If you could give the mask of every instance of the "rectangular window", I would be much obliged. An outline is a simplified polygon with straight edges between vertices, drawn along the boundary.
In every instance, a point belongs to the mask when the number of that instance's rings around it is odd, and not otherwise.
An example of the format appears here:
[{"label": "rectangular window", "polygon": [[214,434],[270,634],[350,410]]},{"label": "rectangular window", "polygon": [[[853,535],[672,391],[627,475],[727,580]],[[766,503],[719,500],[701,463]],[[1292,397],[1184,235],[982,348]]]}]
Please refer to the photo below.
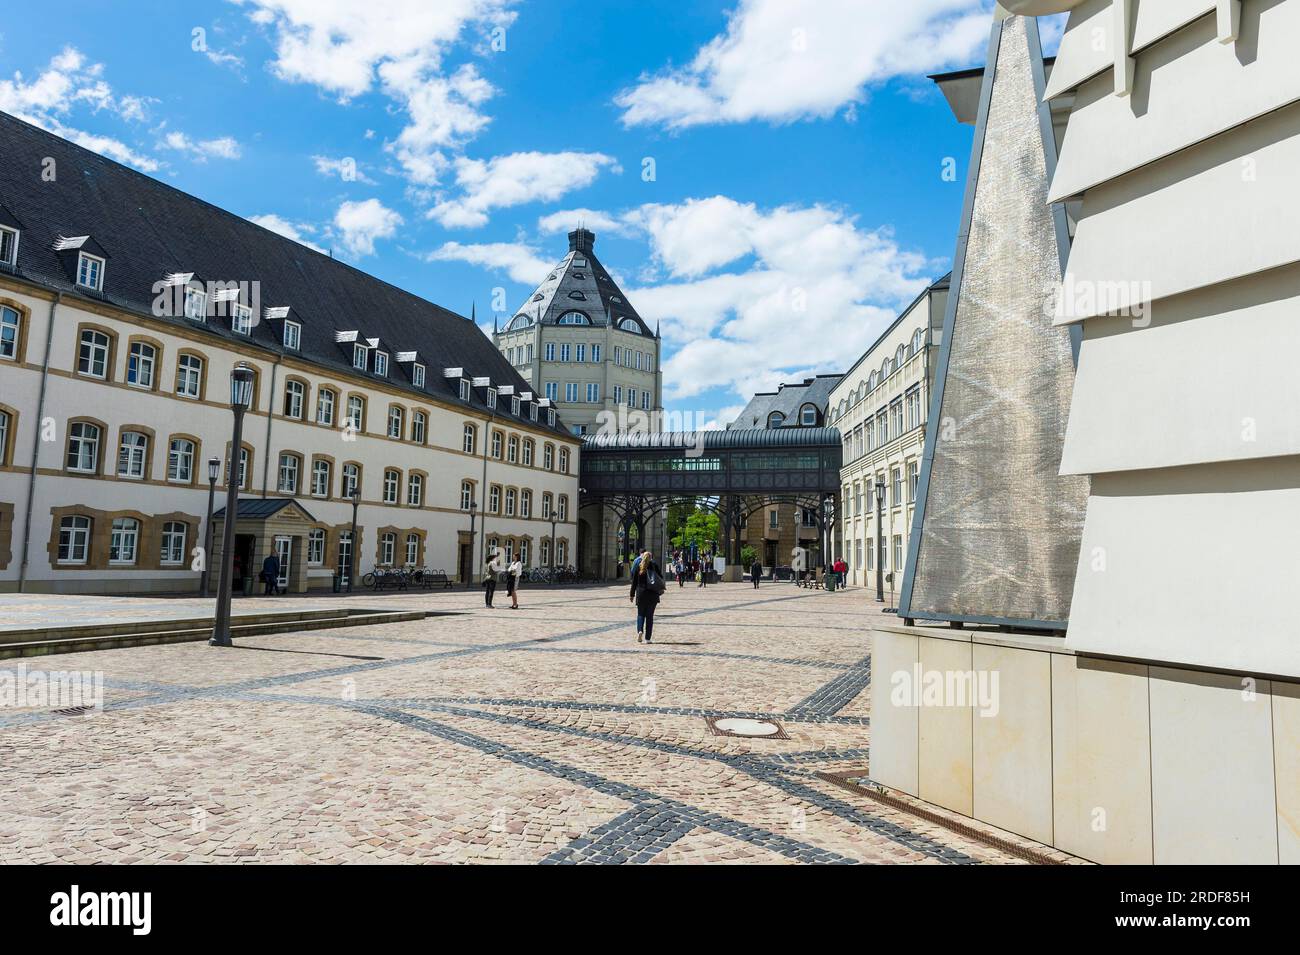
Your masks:
[{"label": "rectangular window", "polygon": [[234,333],[242,335],[250,335],[252,327],[252,309],[246,305],[234,303],[232,313],[231,328]]},{"label": "rectangular window", "polygon": [[578,383],[565,383],[565,402],[576,402],[578,399]]},{"label": "rectangular window", "polygon": [[494,409],[497,407],[498,395],[498,391],[494,388],[488,388],[486,394],[488,409]]},{"label": "rectangular window", "polygon": [[182,483],[191,483],[193,472],[194,443],[186,439],[177,439],[170,440],[168,458],[168,481]]},{"label": "rectangular window", "polygon": [[284,325],[283,334],[283,346],[294,351],[300,349],[301,333],[301,325],[297,323],[286,321]]},{"label": "rectangular window", "polygon": [[425,384],[425,378],[426,370],[424,365],[417,363],[412,366],[412,379],[413,385],[417,388],[423,388]]},{"label": "rectangular window", "polygon": [[893,468],[891,471],[891,506],[896,507],[901,506],[902,502],[902,473],[900,468]]},{"label": "rectangular window", "polygon": [[57,561],[62,564],[83,564],[87,562],[90,538],[91,520],[85,517],[76,516],[63,518],[60,525]]},{"label": "rectangular window", "polygon": [[562,344],[560,348],[560,361],[565,362],[570,361],[571,351],[571,346],[568,344]]},{"label": "rectangular window", "polygon": [[319,459],[313,462],[311,494],[316,497],[328,497],[331,480],[329,462]]},{"label": "rectangular window", "polygon": [[616,365],[622,365],[622,350],[621,346],[614,346],[613,353],[613,360]]},{"label": "rectangular window", "polygon": [[325,540],[325,531],[319,528],[309,530],[307,552],[307,563],[315,565],[320,565],[324,562]]},{"label": "rectangular window", "polygon": [[191,320],[202,322],[206,321],[208,295],[203,289],[192,287],[186,287],[184,294],[184,316]]},{"label": "rectangular window", "polygon": [[637,390],[633,388],[627,388],[627,406],[630,408],[636,408],[636,402]]},{"label": "rectangular window", "polygon": [[598,364],[601,360],[601,345],[594,342],[591,346],[591,361]]},{"label": "rectangular window", "polygon": [[160,562],[164,564],[177,565],[183,562],[185,552],[186,530],[186,524],[178,522],[166,522],[163,527],[161,542]]},{"label": "rectangular window", "polygon": [[139,523],[133,518],[119,518],[114,520],[111,529],[109,561],[112,564],[135,564],[138,547]]},{"label": "rectangular window", "polygon": [[544,361],[555,361],[555,343],[546,343],[544,347]]},{"label": "rectangular window", "polygon": [[586,387],[586,399],[588,403],[597,403],[599,400],[599,383],[588,383]]},{"label": "rectangular window", "polygon": [[352,363],[354,368],[360,370],[366,370],[368,366],[367,354],[367,350],[365,346],[358,344],[354,344],[353,358]]},{"label": "rectangular window", "polygon": [[419,539],[418,535],[412,534],[408,534],[406,540],[406,564],[413,567],[418,564]]},{"label": "rectangular window", "polygon": [[138,432],[124,432],[120,443],[117,476],[132,479],[141,479],[145,477],[148,440],[147,436]]},{"label": "rectangular window", "polygon": [[615,404],[619,404],[622,402],[623,394],[623,387],[620,385],[615,385],[613,389],[613,399]]},{"label": "rectangular window", "polygon": [[298,489],[299,460],[296,455],[288,454],[282,454],[279,459],[278,488],[280,493],[296,494]]},{"label": "rectangular window", "polygon": [[511,413],[515,416],[519,416],[521,411],[521,399],[517,396],[512,396],[511,401]]},{"label": "rectangular window", "polygon": [[418,444],[424,444],[426,436],[426,415],[422,412],[413,412],[412,423],[411,440]]},{"label": "rectangular window", "polygon": [[545,382],[544,389],[545,397],[552,401],[558,400],[558,382]]},{"label": "rectangular window", "polygon": [[908,493],[907,500],[910,502],[915,502],[917,493],[918,481],[918,465],[916,461],[911,461],[907,463],[907,483]]},{"label": "rectangular window", "polygon": [[580,343],[575,346],[575,361],[580,362],[585,362],[586,358],[586,345],[581,343]]},{"label": "rectangular window", "polygon": [[902,570],[904,563],[904,557],[902,539],[902,535],[893,535],[893,565],[895,570]]},{"label": "rectangular window", "polygon": [[316,417],[317,423],[328,426],[333,426],[335,414],[336,395],[332,390],[323,388],[318,391],[318,403]]},{"label": "rectangular window", "polygon": [[78,374],[103,379],[107,378],[110,339],[105,334],[92,330],[84,330],[81,336],[78,360]]},{"label": "rectangular window", "polygon": [[18,232],[8,228],[0,228],[0,265],[12,266],[16,265],[16,252],[18,244]]},{"label": "rectangular window", "polygon": [[100,290],[102,286],[102,278],[103,260],[83,252],[79,255],[77,278],[78,285],[94,290]]},{"label": "rectangular window", "polygon": [[641,395],[641,406],[642,410],[649,410],[649,391],[643,391]]},{"label": "rectangular window", "polygon": [[374,367],[374,374],[385,377],[388,375],[388,354],[383,352],[377,352],[375,356]]}]

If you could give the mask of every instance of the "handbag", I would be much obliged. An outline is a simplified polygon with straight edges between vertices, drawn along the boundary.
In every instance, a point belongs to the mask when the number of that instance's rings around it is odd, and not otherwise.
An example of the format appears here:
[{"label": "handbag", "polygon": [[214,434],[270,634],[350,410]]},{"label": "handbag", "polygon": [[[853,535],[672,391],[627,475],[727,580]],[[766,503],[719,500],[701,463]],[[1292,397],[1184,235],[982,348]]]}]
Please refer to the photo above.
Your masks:
[{"label": "handbag", "polygon": [[665,592],[666,584],[661,574],[652,568],[647,571],[647,583],[652,592],[661,595]]}]

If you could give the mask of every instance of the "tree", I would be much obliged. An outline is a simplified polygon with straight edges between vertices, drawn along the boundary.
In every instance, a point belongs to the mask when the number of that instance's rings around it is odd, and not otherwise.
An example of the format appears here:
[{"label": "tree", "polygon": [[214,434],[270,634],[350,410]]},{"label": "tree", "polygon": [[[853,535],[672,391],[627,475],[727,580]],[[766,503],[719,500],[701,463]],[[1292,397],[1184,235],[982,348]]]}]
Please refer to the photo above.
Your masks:
[{"label": "tree", "polygon": [[747,544],[742,547],[741,552],[741,564],[742,568],[749,568],[757,558],[757,551],[751,546]]},{"label": "tree", "polygon": [[685,518],[678,530],[671,538],[674,548],[684,550],[689,548],[694,544],[701,552],[716,549],[721,524],[720,517],[714,513],[696,506]]}]

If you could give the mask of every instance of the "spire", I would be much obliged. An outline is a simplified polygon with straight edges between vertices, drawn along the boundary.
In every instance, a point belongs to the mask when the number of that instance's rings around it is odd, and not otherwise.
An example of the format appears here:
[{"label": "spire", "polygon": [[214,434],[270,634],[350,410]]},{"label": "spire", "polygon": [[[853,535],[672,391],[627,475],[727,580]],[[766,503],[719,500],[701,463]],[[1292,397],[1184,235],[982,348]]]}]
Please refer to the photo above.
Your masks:
[{"label": "spire", "polygon": [[471,321],[474,321],[476,324],[476,301],[472,301],[471,317]]},{"label": "spire", "polygon": [[593,232],[581,226],[568,234],[569,246],[570,251],[576,251],[585,253],[589,253],[593,247],[596,238]]}]

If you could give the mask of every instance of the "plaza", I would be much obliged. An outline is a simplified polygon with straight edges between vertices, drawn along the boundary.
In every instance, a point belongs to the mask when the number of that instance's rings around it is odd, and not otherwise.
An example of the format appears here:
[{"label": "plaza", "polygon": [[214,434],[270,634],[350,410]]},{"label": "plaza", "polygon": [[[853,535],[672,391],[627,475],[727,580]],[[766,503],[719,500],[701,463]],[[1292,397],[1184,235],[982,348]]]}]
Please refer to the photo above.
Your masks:
[{"label": "plaza", "polygon": [[[86,716],[31,709],[0,713],[0,771],[9,782],[8,811],[0,821],[0,861],[82,863],[212,862],[793,863],[912,862],[938,864],[1023,863],[1025,858],[822,777],[869,779],[871,623],[883,615],[866,591],[812,592],[786,584],[671,588],[665,596],[653,645],[637,646],[626,589],[616,586],[523,590],[520,610],[485,609],[480,590],[382,596],[383,607],[442,612],[424,620],[247,638],[228,650],[193,642],[0,661],[0,669],[96,670],[103,675],[103,709]],[[193,612],[201,601],[123,598],[96,612],[143,618]],[[776,722],[782,739],[715,735],[709,718]],[[341,597],[236,600],[235,615],[256,607],[349,602]],[[1062,862],[1071,857],[965,819],[964,826]],[[58,613],[51,597],[29,604],[23,625]],[[359,593],[351,603],[379,604]]]}]

